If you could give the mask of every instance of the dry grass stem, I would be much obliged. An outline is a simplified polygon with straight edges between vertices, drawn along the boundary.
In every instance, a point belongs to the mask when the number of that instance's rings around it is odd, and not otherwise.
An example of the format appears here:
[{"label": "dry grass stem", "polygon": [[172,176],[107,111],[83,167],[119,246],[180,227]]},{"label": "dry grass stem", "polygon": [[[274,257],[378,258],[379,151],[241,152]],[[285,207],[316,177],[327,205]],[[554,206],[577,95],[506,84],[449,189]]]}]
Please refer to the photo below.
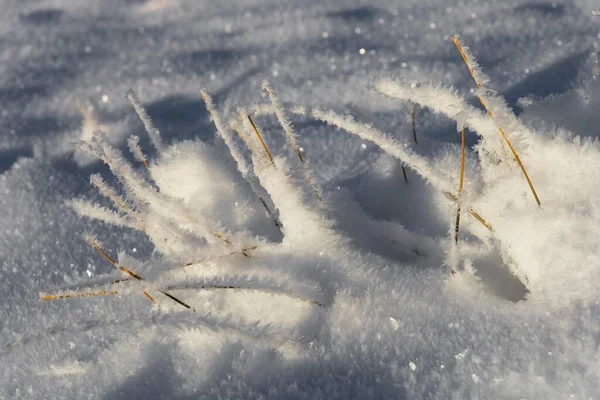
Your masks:
[{"label": "dry grass stem", "polygon": [[[281,228],[282,226],[271,209],[268,206],[266,202],[254,189],[252,189],[264,207],[268,214],[275,223],[276,227]],[[252,152],[252,145],[248,139],[243,133],[239,125],[232,123],[230,126],[244,142]]]},{"label": "dry grass stem", "polygon": [[[495,232],[494,231],[491,225],[475,211],[471,208],[469,208],[468,211],[471,215],[475,218],[491,232]],[[444,192],[444,193],[448,199],[449,197],[449,199],[457,204],[459,204],[459,198],[455,195],[449,192]]]},{"label": "dry grass stem", "polygon": [[274,161],[272,156],[258,129],[256,125],[249,114],[247,117],[249,121],[265,152],[268,158],[273,165],[274,165]]},{"label": "dry grass stem", "polygon": [[[137,275],[125,268],[117,264],[116,261],[111,258],[101,247],[96,241],[90,238],[88,241],[100,254],[114,266],[118,269],[132,277],[141,280]],[[146,292],[142,292],[149,300],[152,304],[156,304],[155,299]]]},{"label": "dry grass stem", "polygon": [[[44,301],[49,301],[53,300],[82,298],[91,297],[96,297],[121,294],[121,292],[117,290],[105,290],[103,291],[73,291],[42,295],[40,299]],[[264,291],[269,292],[269,288],[255,288],[236,285],[195,285],[187,287],[174,285],[167,287],[167,290],[236,290],[259,291]],[[326,307],[323,303],[300,296],[288,293],[277,293],[279,294],[283,294],[288,297],[312,304],[319,307]],[[167,292],[158,291],[179,304],[187,308],[191,308],[189,306]]]},{"label": "dry grass stem", "polygon": [[[502,127],[499,126],[491,109],[489,109],[486,103],[480,95],[477,96],[482,105],[496,125],[504,140],[510,149],[526,180],[535,199],[538,206],[541,206],[541,202],[525,168],[519,156]],[[479,81],[475,72],[475,68],[462,46],[457,36],[453,36],[453,41],[467,66],[472,77],[477,87],[482,88],[481,82]]]},{"label": "dry grass stem", "polygon": [[47,294],[40,297],[41,300],[46,301],[62,299],[70,299],[90,297],[95,297],[111,295],[118,295],[120,291],[106,291],[84,292],[79,292],[75,291],[73,292],[66,292],[58,294]]},{"label": "dry grass stem", "polygon": [[411,106],[411,113],[410,111],[411,117],[411,121],[412,127],[413,137],[415,144],[418,144],[416,128],[416,104],[413,103]]},{"label": "dry grass stem", "polygon": [[459,183],[458,198],[456,218],[455,229],[455,243],[458,244],[459,227],[460,223],[460,217],[461,209],[460,200],[462,192],[464,179],[465,157],[465,129],[463,128],[461,132],[461,157],[460,172]]}]

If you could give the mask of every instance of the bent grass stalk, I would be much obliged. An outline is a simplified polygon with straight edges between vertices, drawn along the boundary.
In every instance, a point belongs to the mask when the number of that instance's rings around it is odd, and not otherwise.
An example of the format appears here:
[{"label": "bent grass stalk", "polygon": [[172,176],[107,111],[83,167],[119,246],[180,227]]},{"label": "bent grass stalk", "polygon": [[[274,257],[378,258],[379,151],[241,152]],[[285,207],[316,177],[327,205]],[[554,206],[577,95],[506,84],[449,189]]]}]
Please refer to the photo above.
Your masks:
[{"label": "bent grass stalk", "polygon": [[[541,202],[525,168],[519,156],[505,132],[503,128],[499,126],[492,111],[480,95],[476,95],[482,105],[496,125],[499,131],[512,153],[523,174],[538,205],[541,207]],[[468,68],[471,75],[477,87],[482,89],[482,85],[478,78],[472,61],[464,50],[457,35],[453,36],[453,41]]]}]

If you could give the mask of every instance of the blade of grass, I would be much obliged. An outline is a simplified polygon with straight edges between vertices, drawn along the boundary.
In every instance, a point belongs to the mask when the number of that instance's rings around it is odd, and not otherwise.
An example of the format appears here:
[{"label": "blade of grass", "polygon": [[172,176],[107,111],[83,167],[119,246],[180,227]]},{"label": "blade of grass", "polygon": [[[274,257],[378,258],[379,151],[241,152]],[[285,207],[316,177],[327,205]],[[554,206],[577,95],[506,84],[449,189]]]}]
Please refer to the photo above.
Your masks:
[{"label": "blade of grass", "polygon": [[294,131],[293,126],[286,114],[284,106],[268,81],[264,81],[262,87],[267,92],[277,119],[283,130],[289,143],[294,151],[297,155],[304,171],[305,177],[311,187],[316,197],[320,202],[322,198],[319,188],[314,183],[312,173],[305,161],[297,141],[296,134]]},{"label": "blade of grass", "polygon": [[148,164],[146,155],[143,152],[140,146],[139,141],[139,137],[134,135],[133,135],[128,138],[127,144],[128,143],[129,151],[133,154],[137,161],[142,162],[147,169],[149,169],[149,164]]},{"label": "blade of grass", "polygon": [[258,129],[256,125],[250,115],[246,115],[249,121],[265,152],[268,158],[273,165],[274,165],[274,161],[272,156]]},{"label": "blade of grass", "polygon": [[[491,232],[495,232],[494,231],[491,225],[483,218],[476,212],[471,208],[469,208],[468,211],[471,215],[475,218]],[[459,204],[459,198],[455,195],[449,192],[444,192],[444,193],[448,199],[449,199],[457,204]]]},{"label": "blade of grass", "polygon": [[415,144],[418,144],[416,128],[416,104],[413,103],[411,106],[411,121],[412,127],[413,137]]},{"label": "blade of grass", "polygon": [[[143,278],[132,271],[122,266],[117,264],[100,246],[96,241],[90,238],[89,243],[104,257],[114,266],[121,271],[125,273],[135,279],[140,281],[144,281]],[[194,311],[196,311],[187,304],[166,292],[160,291],[158,292],[160,293],[181,305],[187,309],[191,309]],[[154,304],[157,302],[146,292],[142,293]]]},{"label": "blade of grass", "polygon": [[[525,168],[511,142],[502,127],[499,126],[492,111],[480,95],[477,96],[480,102],[496,125],[499,131],[512,153],[524,176],[528,184],[537,204],[541,207],[541,202]],[[463,48],[457,36],[453,36],[453,41],[468,68],[470,73],[478,88],[482,88],[482,84],[477,77],[476,71],[472,61]]]},{"label": "blade of grass", "polygon": [[[136,279],[141,280],[138,276],[133,273],[125,268],[117,264],[102,248],[96,241],[91,238],[88,238],[88,242],[107,260],[114,266],[118,269]],[[155,299],[146,292],[142,293],[149,299],[152,304],[156,304]]]},{"label": "blade of grass", "polygon": [[46,301],[62,299],[70,299],[79,298],[92,297],[112,295],[118,295],[120,291],[107,291],[85,292],[78,292],[69,292],[58,294],[47,294],[40,297],[41,301]]}]

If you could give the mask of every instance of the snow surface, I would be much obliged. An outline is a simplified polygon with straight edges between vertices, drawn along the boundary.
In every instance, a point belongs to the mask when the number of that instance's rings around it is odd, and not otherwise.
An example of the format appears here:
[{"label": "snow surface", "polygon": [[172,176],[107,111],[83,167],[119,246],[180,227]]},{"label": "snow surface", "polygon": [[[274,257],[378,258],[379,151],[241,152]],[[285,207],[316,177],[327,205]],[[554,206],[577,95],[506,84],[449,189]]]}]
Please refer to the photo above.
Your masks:
[{"label": "snow surface", "polygon": [[[595,399],[600,388],[600,235],[598,114],[600,83],[595,64],[600,18],[592,16],[596,1],[414,1],[160,0],[3,0],[0,16],[0,210],[0,300],[0,398],[188,399],[203,398],[418,398]],[[454,243],[456,204],[443,192],[458,193],[461,127],[467,127],[467,154],[459,242]],[[457,32],[490,80],[478,91],[451,39]],[[542,200],[539,208],[522,174],[497,130],[504,127]],[[41,295],[117,290],[119,295],[40,301]],[[144,279],[139,281],[114,267],[85,240],[87,235],[121,265]],[[250,112],[274,158],[270,161],[255,135],[245,113]],[[495,121],[482,109],[475,95],[482,97],[493,112]],[[414,105],[418,143],[413,141],[411,110]],[[493,232],[468,213],[470,209],[485,219]],[[162,291],[191,307],[187,310]]]}]

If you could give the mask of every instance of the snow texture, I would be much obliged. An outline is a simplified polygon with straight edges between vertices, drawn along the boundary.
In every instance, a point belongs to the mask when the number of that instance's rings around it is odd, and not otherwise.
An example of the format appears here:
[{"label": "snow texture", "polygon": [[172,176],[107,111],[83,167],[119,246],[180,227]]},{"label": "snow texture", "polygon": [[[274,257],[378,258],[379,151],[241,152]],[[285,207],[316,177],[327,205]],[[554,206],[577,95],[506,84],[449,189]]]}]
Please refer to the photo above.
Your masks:
[{"label": "snow texture", "polygon": [[[526,399],[597,398],[600,385],[599,337],[600,225],[600,146],[598,139],[600,96],[597,59],[598,24],[593,1],[362,1],[296,2],[285,0],[212,2],[185,0],[29,1],[5,0],[0,15],[0,182],[2,218],[0,240],[1,330],[0,399],[185,399],[208,398],[287,399],[471,398]],[[459,195],[460,131],[467,131],[464,187]],[[457,207],[462,211],[457,244],[454,237]],[[452,41],[461,44],[468,66]],[[539,196],[539,207],[523,171]]]}]

